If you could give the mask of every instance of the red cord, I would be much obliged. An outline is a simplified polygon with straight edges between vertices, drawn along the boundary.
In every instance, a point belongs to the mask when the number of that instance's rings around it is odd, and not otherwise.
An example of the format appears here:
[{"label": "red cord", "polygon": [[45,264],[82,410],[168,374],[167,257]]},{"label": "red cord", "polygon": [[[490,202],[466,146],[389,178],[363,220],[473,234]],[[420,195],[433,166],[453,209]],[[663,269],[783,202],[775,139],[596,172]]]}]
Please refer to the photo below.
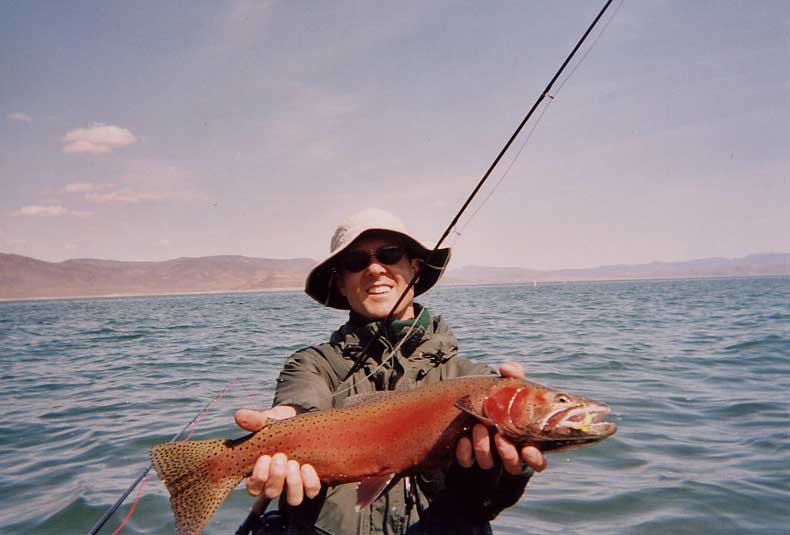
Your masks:
[{"label": "red cord", "polygon": [[[189,441],[194,433],[200,420],[204,417],[211,405],[221,400],[229,390],[235,383],[240,382],[238,377],[229,382],[226,386],[204,409],[195,420],[188,435],[183,441]],[[134,500],[127,514],[117,529],[110,535],[118,535],[131,518],[141,498],[144,486],[150,476],[150,472],[142,480],[139,486]],[[240,384],[241,387],[252,401],[256,401],[247,389],[244,384]]]},{"label": "red cord", "polygon": [[144,477],[139,486],[137,494],[133,503],[125,518],[124,518],[119,526],[111,535],[117,535],[123,529],[130,519],[136,508],[138,504],[142,494],[142,492],[146,482],[150,476],[150,473]]}]

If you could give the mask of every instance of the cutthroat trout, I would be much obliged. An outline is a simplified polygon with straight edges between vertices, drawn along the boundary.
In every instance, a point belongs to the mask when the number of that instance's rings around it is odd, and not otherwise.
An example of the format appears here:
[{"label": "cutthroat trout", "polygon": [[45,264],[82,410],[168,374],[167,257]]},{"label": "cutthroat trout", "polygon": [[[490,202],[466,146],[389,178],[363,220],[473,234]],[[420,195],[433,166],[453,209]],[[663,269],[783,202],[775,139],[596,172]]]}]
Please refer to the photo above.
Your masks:
[{"label": "cutthroat trout", "polygon": [[195,441],[160,444],[150,449],[150,456],[157,472],[169,491],[178,531],[183,535],[197,535],[225,498],[243,479],[251,474],[256,460],[262,455],[281,452],[303,464],[312,464],[324,485],[331,485],[359,481],[358,508],[371,503],[387,486],[401,477],[448,466],[452,462],[457,441],[478,421],[500,432],[517,445],[533,445],[545,452],[574,448],[601,441],[616,432],[616,424],[604,420],[610,411],[605,404],[554,390],[521,379],[480,376],[447,380],[409,391],[380,392],[359,396],[345,407],[303,414],[284,420],[274,421],[259,431],[238,439]]}]

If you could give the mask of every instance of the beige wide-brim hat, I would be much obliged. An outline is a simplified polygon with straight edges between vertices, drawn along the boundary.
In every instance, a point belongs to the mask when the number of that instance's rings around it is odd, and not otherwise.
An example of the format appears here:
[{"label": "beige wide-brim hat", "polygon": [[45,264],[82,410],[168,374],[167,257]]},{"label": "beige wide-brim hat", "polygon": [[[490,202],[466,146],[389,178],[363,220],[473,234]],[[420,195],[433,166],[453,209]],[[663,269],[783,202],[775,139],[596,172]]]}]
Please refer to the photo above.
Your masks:
[{"label": "beige wide-brim hat", "polygon": [[432,248],[427,247],[408,233],[402,220],[387,211],[371,208],[352,215],[338,226],[331,240],[329,256],[312,269],[306,280],[305,291],[308,295],[323,305],[346,310],[350,308],[347,299],[337,290],[335,266],[338,258],[353,242],[365,234],[382,232],[394,234],[403,239],[412,257],[423,260],[418,279],[414,286],[415,295],[420,295],[436,284],[449,262],[451,252],[450,248],[438,249],[428,265],[427,260]]}]

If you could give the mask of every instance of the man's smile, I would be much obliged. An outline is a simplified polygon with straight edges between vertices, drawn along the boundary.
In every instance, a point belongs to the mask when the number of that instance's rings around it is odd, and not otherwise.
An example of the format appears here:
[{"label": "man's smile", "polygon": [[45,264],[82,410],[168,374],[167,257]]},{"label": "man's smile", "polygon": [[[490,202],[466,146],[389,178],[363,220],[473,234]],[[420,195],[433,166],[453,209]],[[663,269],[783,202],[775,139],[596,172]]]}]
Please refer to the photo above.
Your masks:
[{"label": "man's smile", "polygon": [[[417,260],[409,258],[401,241],[393,237],[385,236],[380,237],[372,236],[362,238],[355,241],[349,250],[367,260],[367,265],[359,271],[350,271],[340,266],[340,277],[337,282],[338,290],[348,301],[350,308],[358,314],[372,320],[380,320],[386,318],[392,311],[394,320],[411,319],[415,316],[412,304],[413,296],[413,287],[406,294],[395,311],[391,310],[399,297],[409,286],[409,281],[419,269]],[[383,260],[378,257],[381,251],[387,252],[391,248],[403,249],[404,253],[399,253],[396,261],[388,263],[392,258],[385,255]]]},{"label": "man's smile", "polygon": [[378,284],[375,284],[367,289],[367,295],[380,295],[388,293],[392,290],[393,286],[391,284],[382,283]]}]

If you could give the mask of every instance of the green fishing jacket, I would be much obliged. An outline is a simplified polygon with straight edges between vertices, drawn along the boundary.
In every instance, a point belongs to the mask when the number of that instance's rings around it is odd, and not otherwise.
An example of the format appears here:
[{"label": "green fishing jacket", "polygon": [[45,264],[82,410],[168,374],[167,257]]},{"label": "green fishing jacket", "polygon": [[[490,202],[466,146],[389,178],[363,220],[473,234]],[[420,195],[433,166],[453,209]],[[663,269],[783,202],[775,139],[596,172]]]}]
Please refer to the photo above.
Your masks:
[{"label": "green fishing jacket", "polygon": [[[332,335],[329,342],[300,350],[289,358],[278,378],[274,405],[292,405],[299,412],[322,410],[342,405],[347,396],[379,390],[403,390],[456,377],[495,373],[488,366],[457,356],[457,340],[441,317],[432,317],[416,303],[417,324],[395,354],[380,367],[382,355],[387,356],[413,322],[393,322],[390,331],[378,339],[369,350],[367,364],[346,381],[342,380],[352,367],[354,358],[376,332],[377,326],[352,313],[350,320]],[[281,498],[279,507],[288,519],[288,533],[315,533],[313,525],[335,535],[400,534],[445,534],[472,535],[491,533],[489,521],[520,498],[533,471],[527,469],[523,474],[512,476],[497,466],[489,470],[482,470],[475,466],[465,469],[454,463],[448,471],[416,477],[419,505],[408,506],[409,498],[414,505],[414,493],[410,483],[404,480],[359,513],[355,512],[356,482],[325,488],[314,500],[306,499],[299,507],[291,507]]]}]

